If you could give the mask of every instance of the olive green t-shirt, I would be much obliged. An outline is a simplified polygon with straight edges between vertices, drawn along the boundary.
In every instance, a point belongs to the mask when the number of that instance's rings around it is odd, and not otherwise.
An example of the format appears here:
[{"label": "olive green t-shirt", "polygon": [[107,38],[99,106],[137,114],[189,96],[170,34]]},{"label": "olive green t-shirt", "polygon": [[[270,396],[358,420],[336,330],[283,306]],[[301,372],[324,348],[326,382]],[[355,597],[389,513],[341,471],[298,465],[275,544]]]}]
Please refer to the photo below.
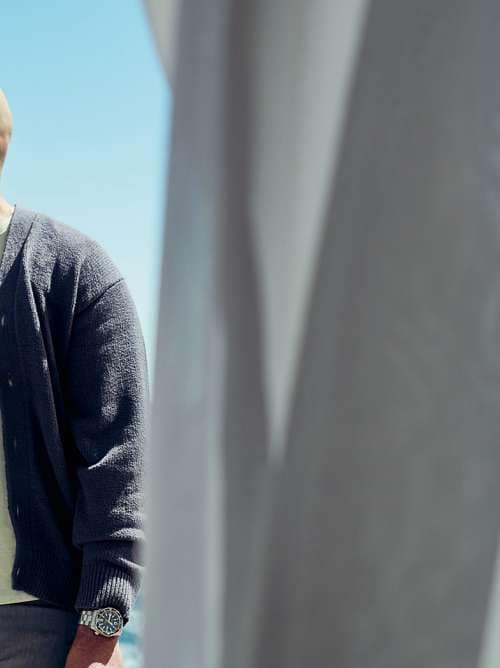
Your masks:
[{"label": "olive green t-shirt", "polygon": [[8,218],[0,218],[0,262],[3,254],[5,248],[6,242],[9,226],[10,221],[10,217]]},{"label": "olive green t-shirt", "polygon": [[[27,601],[37,598],[23,591],[13,589],[11,585],[11,575],[15,554],[15,536],[8,509],[7,486],[3,445],[3,432],[2,417],[0,411],[0,605]],[[0,263],[4,253],[11,217],[7,218],[0,218]]]}]

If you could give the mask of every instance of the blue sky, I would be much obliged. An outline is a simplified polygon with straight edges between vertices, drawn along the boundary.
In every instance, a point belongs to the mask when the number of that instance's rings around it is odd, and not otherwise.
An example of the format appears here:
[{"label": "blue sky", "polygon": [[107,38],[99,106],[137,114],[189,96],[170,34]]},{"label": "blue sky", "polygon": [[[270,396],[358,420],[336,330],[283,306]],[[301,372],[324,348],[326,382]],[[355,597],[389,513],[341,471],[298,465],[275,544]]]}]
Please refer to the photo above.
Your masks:
[{"label": "blue sky", "polygon": [[14,132],[0,187],[2,194],[12,203],[45,213],[83,231],[103,245],[124,275],[137,307],[144,332],[152,382],[153,378],[164,208],[164,188],[166,176],[171,105],[171,96],[158,59],[141,0],[87,0],[81,3],[62,0],[40,3],[29,0],[2,0],[0,14],[2,29],[0,44],[0,84],[8,98],[14,115]]}]

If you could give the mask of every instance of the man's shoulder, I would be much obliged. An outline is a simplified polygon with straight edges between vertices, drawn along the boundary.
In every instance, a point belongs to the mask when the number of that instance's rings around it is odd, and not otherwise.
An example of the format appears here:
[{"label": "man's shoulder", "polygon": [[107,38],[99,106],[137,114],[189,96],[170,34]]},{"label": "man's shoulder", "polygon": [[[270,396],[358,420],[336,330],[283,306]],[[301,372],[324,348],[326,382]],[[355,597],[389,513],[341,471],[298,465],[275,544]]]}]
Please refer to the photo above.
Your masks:
[{"label": "man's shoulder", "polygon": [[57,289],[59,285],[74,283],[81,309],[110,284],[124,278],[108,252],[100,242],[67,222],[41,211],[23,208],[22,213],[32,218],[33,222],[30,233],[31,240],[32,270],[40,277],[44,275],[49,276],[52,289]]},{"label": "man's shoulder", "polygon": [[76,256],[85,256],[100,249],[105,252],[104,248],[98,242],[90,236],[67,222],[41,211],[28,209],[24,207],[22,211],[24,215],[32,216],[33,222],[32,234],[36,237],[39,244],[44,240],[43,249],[47,251],[46,244],[50,243],[50,248],[55,252],[68,252],[72,253]]}]

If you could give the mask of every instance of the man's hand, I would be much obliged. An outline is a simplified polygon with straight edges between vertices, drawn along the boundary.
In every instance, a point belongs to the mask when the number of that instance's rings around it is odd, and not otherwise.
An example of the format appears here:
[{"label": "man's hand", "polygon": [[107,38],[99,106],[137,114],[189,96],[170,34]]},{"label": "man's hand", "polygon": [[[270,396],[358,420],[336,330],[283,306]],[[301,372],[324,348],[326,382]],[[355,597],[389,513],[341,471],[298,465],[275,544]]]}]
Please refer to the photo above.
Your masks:
[{"label": "man's hand", "polygon": [[95,634],[89,627],[79,624],[72,646],[66,660],[65,668],[124,668],[123,660],[118,642],[118,636],[110,638]]}]

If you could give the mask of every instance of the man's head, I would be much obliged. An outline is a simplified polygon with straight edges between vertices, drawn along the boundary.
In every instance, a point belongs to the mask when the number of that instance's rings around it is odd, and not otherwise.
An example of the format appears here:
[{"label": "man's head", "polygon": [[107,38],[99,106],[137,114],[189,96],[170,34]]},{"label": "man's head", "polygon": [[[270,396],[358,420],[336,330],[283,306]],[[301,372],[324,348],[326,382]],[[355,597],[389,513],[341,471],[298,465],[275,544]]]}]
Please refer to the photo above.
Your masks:
[{"label": "man's head", "polygon": [[0,173],[3,166],[7,153],[9,143],[12,135],[13,127],[12,115],[10,109],[7,99],[1,88],[0,91]]}]

